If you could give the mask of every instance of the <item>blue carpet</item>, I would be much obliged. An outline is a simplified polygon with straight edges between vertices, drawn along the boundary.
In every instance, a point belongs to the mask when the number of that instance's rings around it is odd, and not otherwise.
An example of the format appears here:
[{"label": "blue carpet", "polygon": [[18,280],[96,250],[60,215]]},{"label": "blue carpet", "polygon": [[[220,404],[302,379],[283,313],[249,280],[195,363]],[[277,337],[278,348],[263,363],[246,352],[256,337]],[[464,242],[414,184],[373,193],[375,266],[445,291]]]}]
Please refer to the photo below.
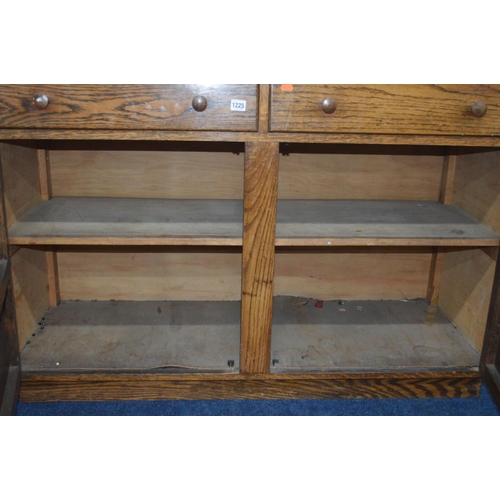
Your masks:
[{"label": "blue carpet", "polygon": [[93,402],[19,403],[17,414],[21,416],[154,416],[284,416],[292,415],[303,416],[404,416],[408,415],[427,416],[499,416],[500,412],[484,384],[479,398],[450,399],[440,398],[418,399],[366,399],[356,400],[336,399],[328,400],[322,399],[294,400],[224,400],[190,401],[117,401]]}]

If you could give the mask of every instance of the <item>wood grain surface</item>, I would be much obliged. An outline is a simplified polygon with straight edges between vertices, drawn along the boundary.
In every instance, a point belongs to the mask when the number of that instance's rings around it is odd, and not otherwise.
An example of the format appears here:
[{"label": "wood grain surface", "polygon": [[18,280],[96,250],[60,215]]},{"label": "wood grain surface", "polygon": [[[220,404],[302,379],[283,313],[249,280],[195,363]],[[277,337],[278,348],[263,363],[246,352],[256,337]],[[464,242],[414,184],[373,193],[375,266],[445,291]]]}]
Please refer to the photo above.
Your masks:
[{"label": "wood grain surface", "polygon": [[[0,85],[0,128],[109,129],[113,130],[134,129],[165,130],[216,130],[257,131],[257,85],[173,85]],[[45,94],[50,102],[45,109],[38,109],[32,105],[33,96],[39,93]],[[192,106],[192,99],[197,96],[204,96],[209,104],[204,112],[195,111]],[[246,111],[240,112],[231,110],[231,99],[246,100]]]},{"label": "wood grain surface", "polygon": [[279,151],[278,144],[247,143],[245,154],[245,179],[242,284],[241,363],[241,372],[247,374],[269,372],[272,314],[274,271],[274,253],[278,180]]},{"label": "wood grain surface", "polygon": [[241,248],[153,247],[71,247],[66,250],[60,248],[57,257],[61,298],[65,300],[187,300],[207,300],[212,301],[241,300],[241,271],[242,265]]},{"label": "wood grain surface", "polygon": [[310,375],[256,375],[252,376],[234,375],[187,375],[179,376],[152,374],[31,374],[22,376],[20,400],[24,402],[49,401],[128,400],[189,399],[258,399],[337,398],[394,398],[459,397],[477,397],[480,391],[481,379],[478,372],[458,372],[384,373]]},{"label": "wood grain surface", "polygon": [[409,145],[434,146],[500,147],[500,137],[492,136],[429,135],[407,134],[385,134],[373,133],[369,134],[349,133],[276,133],[260,134],[252,132],[178,131],[146,130],[89,130],[67,129],[12,129],[0,128],[0,140],[7,141],[65,141],[70,140],[127,141],[175,141],[198,142],[251,142],[257,140],[261,142],[286,142],[320,144]]},{"label": "wood grain surface", "polygon": [[[76,150],[56,150],[50,151],[51,178],[54,197],[113,197],[189,199],[243,199],[244,156],[228,152],[168,151],[74,149]],[[189,149],[190,143],[183,147]]]},{"label": "wood grain surface", "polygon": [[[500,85],[322,85],[293,85],[293,90],[284,92],[279,85],[272,85],[271,110],[271,131],[284,132],[293,132],[352,133],[458,135],[478,136],[485,135],[500,136]],[[481,118],[474,117],[470,107],[479,101],[484,101],[488,107],[486,115]],[[337,110],[332,114],[326,114],[322,109],[322,101],[327,98],[334,98],[337,103]]]}]

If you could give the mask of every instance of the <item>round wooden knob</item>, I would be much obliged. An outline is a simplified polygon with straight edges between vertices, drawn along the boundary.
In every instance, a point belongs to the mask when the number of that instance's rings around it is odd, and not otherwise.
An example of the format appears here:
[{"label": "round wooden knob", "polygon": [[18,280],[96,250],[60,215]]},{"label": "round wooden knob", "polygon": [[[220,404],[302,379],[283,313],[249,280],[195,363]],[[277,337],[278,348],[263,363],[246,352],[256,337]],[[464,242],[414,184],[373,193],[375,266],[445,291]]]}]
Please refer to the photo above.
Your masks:
[{"label": "round wooden knob", "polygon": [[487,105],[483,102],[480,101],[471,106],[471,110],[473,115],[478,118],[483,117],[486,113],[487,109]]},{"label": "round wooden knob", "polygon": [[322,103],[322,108],[323,112],[327,114],[331,114],[334,113],[337,108],[337,104],[334,98],[326,98]]},{"label": "round wooden knob", "polygon": [[194,109],[198,112],[202,112],[206,109],[208,104],[207,99],[203,96],[197,96],[193,98],[192,105]]},{"label": "round wooden knob", "polygon": [[36,94],[33,98],[33,104],[36,108],[40,109],[44,109],[48,106],[49,102],[49,101],[48,97],[44,94]]}]

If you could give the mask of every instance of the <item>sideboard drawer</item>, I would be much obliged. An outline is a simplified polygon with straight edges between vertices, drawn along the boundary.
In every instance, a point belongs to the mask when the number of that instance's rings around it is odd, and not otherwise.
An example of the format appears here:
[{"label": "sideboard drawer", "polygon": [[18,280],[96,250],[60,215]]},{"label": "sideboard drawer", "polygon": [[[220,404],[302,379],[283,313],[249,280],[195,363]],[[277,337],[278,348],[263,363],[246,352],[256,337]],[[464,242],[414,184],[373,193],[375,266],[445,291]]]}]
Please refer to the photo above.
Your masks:
[{"label": "sideboard drawer", "polygon": [[361,133],[372,134],[405,134],[495,136],[500,136],[500,85],[296,85],[272,85],[271,106],[271,131],[288,132]]},{"label": "sideboard drawer", "polygon": [[[257,85],[202,85],[198,84],[174,85],[0,85],[0,128],[107,129],[194,130],[257,131]],[[232,100],[237,100],[239,104],[232,106]]]}]

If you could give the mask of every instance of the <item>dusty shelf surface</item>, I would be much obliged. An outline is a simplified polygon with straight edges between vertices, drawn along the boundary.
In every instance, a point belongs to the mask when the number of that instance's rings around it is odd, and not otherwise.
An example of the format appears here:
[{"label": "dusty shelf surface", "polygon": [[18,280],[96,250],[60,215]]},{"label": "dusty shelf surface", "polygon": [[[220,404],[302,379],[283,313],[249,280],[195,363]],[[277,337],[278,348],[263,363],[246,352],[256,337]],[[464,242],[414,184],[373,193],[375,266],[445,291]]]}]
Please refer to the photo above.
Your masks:
[{"label": "dusty shelf surface", "polygon": [[103,198],[59,197],[40,203],[9,230],[9,240],[11,244],[162,244],[188,244],[241,245],[243,226],[243,200],[140,199],[132,198]]},{"label": "dusty shelf surface", "polygon": [[477,221],[454,206],[431,201],[355,200],[280,200],[278,203],[276,236],[278,245],[434,245],[468,246],[472,245],[499,246],[499,237]]},{"label": "dusty shelf surface", "polygon": [[[9,243],[16,245],[117,245],[130,244],[153,245],[241,245],[243,229],[243,200],[138,199],[128,198],[76,198],[61,197],[41,202],[9,230]],[[428,201],[346,200],[278,200],[276,242],[277,246],[380,245],[485,246],[499,246],[499,237],[482,224],[455,207]]]},{"label": "dusty shelf surface", "polygon": [[479,354],[466,337],[447,320],[438,309],[433,326],[426,325],[428,304],[425,300],[405,301],[386,300],[356,301],[324,301],[319,303],[313,299],[297,297],[275,297],[273,312],[273,330],[271,351],[272,359],[271,372],[276,373],[290,371],[364,370],[467,369],[476,370],[479,364]]},{"label": "dusty shelf surface", "polygon": [[[50,308],[43,320],[43,330],[39,326],[21,353],[23,373],[47,371],[132,370],[158,370],[162,372],[217,372],[232,373],[238,371],[240,342],[240,313],[241,303],[237,301],[107,301],[64,301],[57,307]],[[227,361],[234,361],[234,366],[230,367]]]}]

